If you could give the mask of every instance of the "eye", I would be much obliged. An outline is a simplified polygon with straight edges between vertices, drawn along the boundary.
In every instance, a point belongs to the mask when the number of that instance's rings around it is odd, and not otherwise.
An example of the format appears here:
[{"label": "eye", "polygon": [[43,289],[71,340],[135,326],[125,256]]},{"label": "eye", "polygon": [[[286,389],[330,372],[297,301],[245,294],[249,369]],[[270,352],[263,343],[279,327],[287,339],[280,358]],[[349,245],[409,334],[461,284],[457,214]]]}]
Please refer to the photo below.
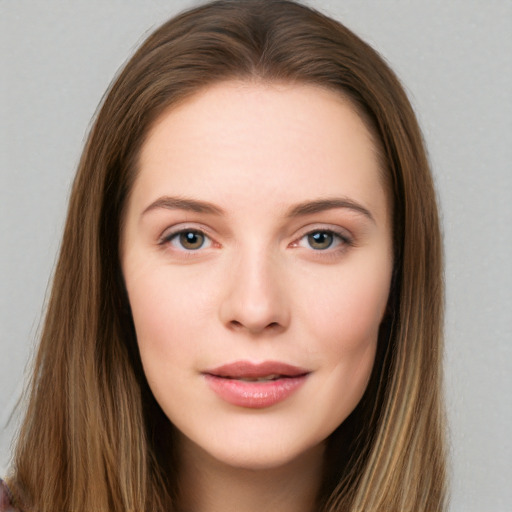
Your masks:
[{"label": "eye", "polygon": [[331,232],[314,232],[306,235],[308,244],[312,248],[316,250],[322,250],[327,249],[333,245],[334,239],[334,234]]},{"label": "eye", "polygon": [[299,241],[298,246],[310,248],[316,251],[324,251],[328,249],[333,249],[341,245],[348,245],[352,242],[347,237],[330,230],[315,230],[317,231],[312,231],[304,235]]},{"label": "eye", "polygon": [[174,249],[189,251],[196,251],[200,249],[204,249],[210,247],[212,243],[211,239],[204,233],[198,230],[190,229],[186,229],[170,234],[163,239],[163,243],[169,243]]}]

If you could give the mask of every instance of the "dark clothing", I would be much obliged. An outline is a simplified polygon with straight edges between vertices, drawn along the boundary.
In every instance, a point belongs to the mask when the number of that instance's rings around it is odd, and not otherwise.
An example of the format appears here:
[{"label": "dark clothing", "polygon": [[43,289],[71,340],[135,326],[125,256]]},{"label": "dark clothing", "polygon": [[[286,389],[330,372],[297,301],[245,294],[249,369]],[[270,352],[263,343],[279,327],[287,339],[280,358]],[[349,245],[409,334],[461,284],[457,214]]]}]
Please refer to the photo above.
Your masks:
[{"label": "dark clothing", "polygon": [[20,512],[20,510],[14,507],[13,497],[6,483],[0,478],[0,512]]}]

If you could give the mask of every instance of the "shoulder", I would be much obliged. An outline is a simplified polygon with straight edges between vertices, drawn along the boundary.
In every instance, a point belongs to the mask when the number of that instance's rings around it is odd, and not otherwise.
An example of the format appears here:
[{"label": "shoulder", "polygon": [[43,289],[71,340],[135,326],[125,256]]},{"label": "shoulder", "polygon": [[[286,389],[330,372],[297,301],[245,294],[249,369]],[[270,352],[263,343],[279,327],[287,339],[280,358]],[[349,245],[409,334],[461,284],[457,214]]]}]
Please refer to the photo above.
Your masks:
[{"label": "shoulder", "polygon": [[14,508],[13,503],[12,505],[13,500],[12,495],[6,483],[0,478],[0,512],[19,512],[19,509]]}]

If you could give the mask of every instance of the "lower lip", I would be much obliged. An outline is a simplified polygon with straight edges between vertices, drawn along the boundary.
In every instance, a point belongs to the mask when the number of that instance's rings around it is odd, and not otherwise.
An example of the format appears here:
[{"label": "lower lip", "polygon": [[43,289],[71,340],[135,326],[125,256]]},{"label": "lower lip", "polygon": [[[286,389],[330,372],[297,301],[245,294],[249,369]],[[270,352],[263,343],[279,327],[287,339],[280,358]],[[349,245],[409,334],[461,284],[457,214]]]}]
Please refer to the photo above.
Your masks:
[{"label": "lower lip", "polygon": [[220,398],[229,403],[237,406],[256,409],[269,407],[285,400],[298,390],[303,385],[307,378],[307,374],[295,377],[285,378],[265,382],[259,381],[243,381],[206,374],[205,379],[209,386]]}]

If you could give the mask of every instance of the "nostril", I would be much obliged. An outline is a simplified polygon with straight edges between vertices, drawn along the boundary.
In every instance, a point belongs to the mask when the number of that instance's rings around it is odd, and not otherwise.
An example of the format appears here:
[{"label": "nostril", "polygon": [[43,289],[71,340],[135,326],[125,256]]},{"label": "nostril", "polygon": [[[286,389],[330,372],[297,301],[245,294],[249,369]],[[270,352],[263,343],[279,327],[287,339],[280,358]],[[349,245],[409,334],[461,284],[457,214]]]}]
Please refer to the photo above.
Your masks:
[{"label": "nostril", "polygon": [[236,330],[247,329],[252,332],[252,331],[256,332],[269,331],[275,331],[279,330],[280,326],[280,322],[272,322],[262,327],[257,328],[253,326],[249,326],[244,324],[244,323],[237,320],[233,320],[229,322],[231,328]]}]

